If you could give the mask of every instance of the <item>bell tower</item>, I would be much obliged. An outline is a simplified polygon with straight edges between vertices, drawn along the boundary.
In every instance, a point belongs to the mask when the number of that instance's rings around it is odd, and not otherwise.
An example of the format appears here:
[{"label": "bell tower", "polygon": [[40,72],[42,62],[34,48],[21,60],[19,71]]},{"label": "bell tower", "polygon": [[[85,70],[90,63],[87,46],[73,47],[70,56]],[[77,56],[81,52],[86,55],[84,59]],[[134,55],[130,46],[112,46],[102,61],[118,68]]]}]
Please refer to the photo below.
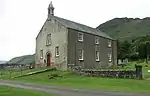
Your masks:
[{"label": "bell tower", "polygon": [[48,18],[50,15],[54,15],[54,8],[52,2],[53,1],[51,1],[48,8]]}]

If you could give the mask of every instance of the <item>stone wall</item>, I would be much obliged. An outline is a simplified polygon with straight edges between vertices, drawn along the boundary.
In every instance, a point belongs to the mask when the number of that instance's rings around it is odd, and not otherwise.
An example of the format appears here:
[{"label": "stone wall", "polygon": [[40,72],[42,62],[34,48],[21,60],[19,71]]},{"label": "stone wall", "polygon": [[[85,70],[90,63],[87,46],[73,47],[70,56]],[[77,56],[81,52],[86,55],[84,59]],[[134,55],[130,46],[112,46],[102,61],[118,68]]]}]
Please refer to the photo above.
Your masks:
[{"label": "stone wall", "polygon": [[75,67],[77,68],[73,68],[72,71],[80,75],[90,76],[101,77],[105,77],[120,78],[125,78],[132,79],[136,79],[136,70],[94,70],[86,69],[82,69]]}]

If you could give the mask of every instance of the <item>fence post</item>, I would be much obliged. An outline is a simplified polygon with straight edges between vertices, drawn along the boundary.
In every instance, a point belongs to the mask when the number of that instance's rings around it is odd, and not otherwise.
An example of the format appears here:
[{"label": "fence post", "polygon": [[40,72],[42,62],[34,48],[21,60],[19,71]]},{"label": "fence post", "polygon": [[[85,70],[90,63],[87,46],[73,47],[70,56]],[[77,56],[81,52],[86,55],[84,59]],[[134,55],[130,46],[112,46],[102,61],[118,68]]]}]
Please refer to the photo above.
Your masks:
[{"label": "fence post", "polygon": [[2,68],[1,70],[1,78],[2,76]]},{"label": "fence post", "polygon": [[3,74],[3,72],[2,74],[4,65],[1,65],[0,68],[1,74],[1,78]]},{"label": "fence post", "polygon": [[21,71],[21,77],[22,75],[22,65],[20,65]]},{"label": "fence post", "polygon": [[9,79],[11,79],[11,67],[10,65],[10,70]]}]

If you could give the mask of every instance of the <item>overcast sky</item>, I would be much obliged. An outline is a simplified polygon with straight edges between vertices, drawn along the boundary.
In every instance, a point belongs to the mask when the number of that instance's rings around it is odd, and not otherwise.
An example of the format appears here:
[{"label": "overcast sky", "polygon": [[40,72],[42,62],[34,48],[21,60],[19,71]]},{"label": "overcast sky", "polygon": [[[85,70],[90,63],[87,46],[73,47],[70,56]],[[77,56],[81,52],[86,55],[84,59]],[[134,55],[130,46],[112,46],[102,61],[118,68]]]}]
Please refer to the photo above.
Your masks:
[{"label": "overcast sky", "polygon": [[[35,53],[35,39],[38,33],[41,28],[47,17],[47,9],[49,4],[51,0],[0,0],[0,60],[8,60],[14,57],[28,54],[32,54]],[[132,18],[140,17],[138,18],[150,17],[150,0],[52,0],[53,4],[55,8],[55,13],[54,15],[84,24],[93,27],[97,27],[98,25],[116,17],[134,17]]]}]

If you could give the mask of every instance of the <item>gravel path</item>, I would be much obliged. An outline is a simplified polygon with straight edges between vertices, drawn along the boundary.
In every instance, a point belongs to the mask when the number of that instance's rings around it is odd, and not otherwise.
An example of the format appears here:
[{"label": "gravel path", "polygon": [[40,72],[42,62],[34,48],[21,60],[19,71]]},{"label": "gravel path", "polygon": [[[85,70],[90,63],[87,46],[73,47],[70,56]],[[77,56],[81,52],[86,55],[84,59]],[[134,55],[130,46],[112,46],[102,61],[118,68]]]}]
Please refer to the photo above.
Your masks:
[{"label": "gravel path", "polygon": [[137,93],[123,92],[112,91],[96,90],[82,89],[72,88],[66,87],[50,86],[41,85],[37,84],[29,83],[25,83],[17,82],[0,80],[0,85],[4,85],[14,87],[27,89],[36,90],[49,93],[51,94],[55,94],[57,96],[150,96],[150,94]]}]

